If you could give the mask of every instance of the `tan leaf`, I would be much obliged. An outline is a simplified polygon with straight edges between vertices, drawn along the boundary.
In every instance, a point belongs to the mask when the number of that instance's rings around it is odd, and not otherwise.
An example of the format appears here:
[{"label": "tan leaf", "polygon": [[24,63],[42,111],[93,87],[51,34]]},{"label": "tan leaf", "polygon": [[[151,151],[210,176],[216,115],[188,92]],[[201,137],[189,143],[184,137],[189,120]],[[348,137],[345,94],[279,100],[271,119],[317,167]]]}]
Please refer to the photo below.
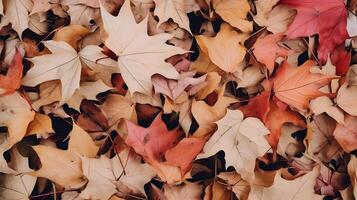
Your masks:
[{"label": "tan leaf", "polygon": [[135,104],[130,99],[123,96],[114,94],[109,94],[111,95],[108,95],[105,101],[102,106],[102,109],[106,115],[107,118],[110,126],[112,126],[117,123],[122,119],[127,119],[131,121],[137,121],[136,117]]},{"label": "tan leaf", "polygon": [[254,171],[256,158],[263,155],[268,152],[271,147],[270,146],[264,136],[269,135],[269,131],[259,119],[250,117],[243,120],[243,113],[238,110],[227,110],[226,116],[220,120],[216,122],[218,127],[217,131],[210,138],[205,145],[202,153],[197,156],[198,159],[212,156],[222,150],[225,152],[226,168],[232,165],[245,181],[252,182],[254,179]]},{"label": "tan leaf", "polygon": [[154,12],[155,15],[159,17],[159,21],[158,26],[159,26],[163,23],[169,20],[170,18],[175,22],[182,28],[190,32],[189,20],[187,14],[188,13],[194,11],[196,11],[200,9],[196,2],[193,0],[154,0],[155,4],[156,4]]},{"label": "tan leaf", "polygon": [[[108,37],[105,41],[106,46],[114,52],[118,57],[118,64],[123,78],[128,87],[131,94],[137,92],[151,95],[152,91],[151,76],[156,73],[163,75],[167,78],[174,79],[178,79],[178,73],[172,65],[165,62],[165,59],[176,54],[182,54],[186,52],[180,48],[165,44],[166,41],[173,37],[169,34],[163,33],[152,36],[148,36],[147,31],[147,17],[137,25],[130,7],[130,1],[126,0],[119,13],[116,17],[107,12],[102,6],[101,9],[101,16],[102,14],[104,28],[108,35]],[[124,29],[120,27],[128,27],[131,29]]]},{"label": "tan leaf", "polygon": [[36,113],[34,118],[28,126],[26,135],[36,135],[38,139],[39,138],[42,138],[47,139],[50,135],[50,134],[54,133],[54,129],[53,131],[52,126],[51,118],[46,115],[40,113]]},{"label": "tan leaf", "polygon": [[297,178],[293,180],[286,180],[281,177],[281,173],[280,171],[276,174],[274,182],[272,186],[266,188],[259,186],[253,185],[252,190],[249,195],[248,199],[251,200],[273,200],[271,199],[278,200],[321,200],[325,197],[320,195],[315,194],[314,190],[314,186],[317,178],[319,174],[319,167],[315,167],[312,171],[308,173],[301,177]]},{"label": "tan leaf", "polygon": [[82,162],[80,156],[81,155],[89,157],[95,157],[99,148],[99,147],[95,145],[90,136],[83,130],[78,126],[75,123],[72,130],[69,135],[70,137],[69,142],[69,146],[68,150],[61,150],[54,147],[42,145],[34,146],[33,148],[37,154],[41,162],[41,168],[38,170],[30,173],[28,173],[37,177],[43,177],[48,179],[68,189],[76,189],[82,187],[86,182],[83,177],[82,166]]},{"label": "tan leaf", "polygon": [[98,101],[97,100],[96,96],[100,93],[113,89],[103,83],[103,81],[99,79],[98,81],[94,82],[81,82],[80,85],[79,89],[77,89],[71,98],[67,101],[66,102],[70,107],[75,109],[79,111],[80,110],[80,106],[83,99],[92,100]]},{"label": "tan leaf", "polygon": [[237,32],[233,29],[227,24],[223,23],[220,30],[214,38],[210,37],[201,35],[196,37],[198,43],[201,48],[204,52],[208,54],[213,63],[226,72],[232,73],[238,71],[242,71],[242,63],[246,53],[246,49],[242,44],[248,36],[247,34]]},{"label": "tan leaf", "polygon": [[199,128],[195,131],[194,135],[197,137],[203,137],[208,135],[213,131],[215,126],[214,122],[215,122],[223,117],[224,117],[226,111],[228,106],[233,103],[237,101],[231,97],[227,97],[223,96],[224,92],[224,86],[218,91],[217,92],[217,100],[213,106],[208,105],[205,101],[201,100],[199,101],[193,100],[191,108],[192,115],[193,115],[199,126]]},{"label": "tan leaf", "polygon": [[213,8],[217,14],[221,16],[224,20],[233,26],[237,28],[238,28],[244,32],[250,32],[254,29],[253,28],[252,22],[248,21],[246,18],[247,15],[250,10],[250,6],[247,0],[211,0],[211,1]]},{"label": "tan leaf", "polygon": [[33,4],[31,0],[3,0],[4,12],[5,10],[4,15],[2,19],[1,20],[1,25],[3,26],[8,24],[11,23],[12,27],[18,34],[21,39],[22,33],[25,29],[29,28],[29,12],[32,10]]},{"label": "tan leaf", "polygon": [[24,85],[33,87],[41,83],[52,80],[61,80],[61,89],[62,97],[60,103],[61,105],[73,95],[75,91],[79,86],[81,70],[81,62],[79,56],[75,50],[71,46],[65,42],[61,41],[54,41],[52,40],[43,42],[46,47],[53,53],[50,54],[39,56],[29,59],[34,65],[27,73],[25,77],[23,78],[22,83]]},{"label": "tan leaf", "polygon": [[27,200],[31,199],[29,198],[35,185],[36,181],[37,178],[29,175],[16,175],[0,174],[0,199],[3,200]]},{"label": "tan leaf", "polygon": [[1,137],[0,141],[0,153],[1,155],[22,139],[25,136],[27,128],[29,124],[33,119],[35,115],[35,112],[31,110],[31,106],[29,104],[19,93],[15,92],[15,93],[6,96],[0,97],[0,126],[6,126],[8,131],[7,135]]},{"label": "tan leaf", "polygon": [[124,184],[134,191],[134,193],[137,192],[145,194],[144,185],[152,179],[155,175],[154,171],[150,168],[148,164],[142,164],[140,158],[126,149],[116,156],[111,159],[104,156],[102,156],[98,159],[82,157],[83,166],[82,166],[84,174],[89,181],[85,189],[81,192],[80,197],[88,199],[108,200],[111,196],[117,192],[116,185],[116,181]]}]

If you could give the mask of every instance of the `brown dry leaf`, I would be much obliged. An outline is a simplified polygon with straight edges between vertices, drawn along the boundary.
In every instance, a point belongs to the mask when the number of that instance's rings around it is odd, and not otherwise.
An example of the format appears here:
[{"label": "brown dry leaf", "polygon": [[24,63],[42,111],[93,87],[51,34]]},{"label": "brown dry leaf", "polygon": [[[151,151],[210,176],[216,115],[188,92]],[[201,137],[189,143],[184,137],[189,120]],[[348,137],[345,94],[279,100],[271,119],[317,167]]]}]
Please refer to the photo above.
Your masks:
[{"label": "brown dry leaf", "polygon": [[227,183],[227,188],[233,191],[234,192],[236,197],[240,200],[247,200],[249,192],[250,192],[250,184],[244,180],[243,180],[241,176],[235,172],[225,172],[218,174],[218,176],[217,177],[223,180]]},{"label": "brown dry leaf", "polygon": [[220,119],[224,116],[228,106],[231,104],[236,102],[236,100],[230,97],[223,96],[224,94],[224,86],[223,86],[217,91],[217,100],[214,105],[211,106],[204,101],[202,100],[196,101],[198,100],[193,100],[191,108],[191,111],[193,116],[197,122],[199,126],[199,128],[195,131],[194,136],[196,137],[203,138],[208,135],[213,131],[215,126],[214,122],[218,121]]},{"label": "brown dry leaf", "polygon": [[135,107],[135,103],[132,102],[129,98],[119,95],[113,94],[109,94],[111,95],[108,95],[104,103],[101,107],[106,116],[108,120],[109,126],[112,126],[118,123],[120,120],[125,119],[136,122],[137,120]]},{"label": "brown dry leaf", "polygon": [[339,88],[335,102],[336,100],[337,105],[350,115],[357,116],[357,110],[355,104],[356,104],[357,96],[357,85],[356,87],[354,78],[356,74],[357,69],[357,65],[351,65],[347,74],[347,81]]},{"label": "brown dry leaf", "polygon": [[241,44],[247,39],[248,35],[243,33],[238,33],[227,24],[223,23],[220,30],[214,38],[210,37],[201,35],[196,37],[198,43],[203,51],[208,54],[213,63],[214,63],[220,68],[226,72],[233,73],[237,71],[241,72],[243,68],[242,63],[246,53],[246,48]]},{"label": "brown dry leaf", "polygon": [[41,168],[38,170],[28,174],[38,177],[43,177],[48,179],[68,189],[76,189],[82,187],[87,183],[83,177],[82,164],[80,155],[90,157],[96,156],[99,148],[92,140],[92,138],[83,130],[75,124],[73,124],[73,128],[70,134],[69,145],[68,150],[61,150],[54,147],[42,145],[34,146],[33,149],[37,154],[41,162]]},{"label": "brown dry leaf", "polygon": [[53,38],[54,41],[63,41],[72,46],[72,48],[76,50],[78,49],[78,44],[77,46],[78,41],[82,39],[84,37],[89,33],[89,30],[86,28],[80,25],[69,25],[58,30],[55,34]]},{"label": "brown dry leaf", "polygon": [[254,179],[254,171],[256,158],[263,155],[268,152],[271,147],[270,146],[265,138],[269,131],[259,119],[255,118],[247,118],[243,120],[243,113],[238,110],[227,110],[226,115],[220,120],[216,122],[218,129],[207,142],[204,147],[202,153],[197,156],[198,159],[210,157],[222,150],[225,152],[226,168],[232,165],[245,181],[252,182]]},{"label": "brown dry leaf", "polygon": [[0,199],[5,200],[18,200],[16,199],[22,200],[29,199],[29,198],[34,187],[35,187],[36,179],[35,177],[28,175],[16,175],[0,174]]},{"label": "brown dry leaf", "polygon": [[[35,115],[35,113],[31,108],[30,104],[17,92],[14,93],[6,96],[0,97],[0,126],[7,127],[7,134],[3,134],[5,135],[0,138],[1,143],[0,144],[0,153],[2,156],[4,152],[8,150],[25,136],[27,128],[29,124],[33,119]],[[1,155],[0,160],[3,159]]]},{"label": "brown dry leaf", "polygon": [[120,191],[120,187],[116,189],[116,185],[123,184],[131,189],[134,194],[138,193],[145,194],[144,189],[144,185],[152,179],[156,174],[148,164],[142,164],[140,158],[128,149],[126,149],[116,156],[110,159],[102,155],[99,159],[93,158],[82,157],[83,167],[82,165],[83,172],[85,176],[89,181],[85,189],[81,192],[80,197],[87,199],[91,199],[106,200],[114,194],[118,192],[123,196],[123,191]]},{"label": "brown dry leaf", "polygon": [[80,106],[82,102],[84,99],[91,100],[97,100],[97,98],[96,98],[98,94],[112,89],[106,85],[105,85],[101,79],[97,80],[99,81],[93,82],[81,82],[80,85],[79,89],[77,89],[70,99],[67,101],[66,102],[70,107],[75,109],[79,111],[80,110]]},{"label": "brown dry leaf", "polygon": [[300,177],[293,180],[286,180],[281,177],[281,173],[280,171],[276,174],[275,179],[273,185],[267,188],[262,187],[254,185],[253,186],[248,198],[250,200],[287,200],[285,199],[294,200],[305,200],[309,199],[314,200],[322,200],[325,196],[315,194],[314,190],[314,186],[319,173],[319,167],[315,167],[312,171]]},{"label": "brown dry leaf", "polygon": [[322,115],[317,115],[313,117],[313,121],[308,124],[307,135],[305,139],[305,143],[307,148],[307,152],[310,156],[317,157],[320,161],[324,162],[328,162],[332,159],[338,159],[343,153],[341,148],[333,136],[334,131],[336,126],[336,122],[331,118],[324,114],[320,114]]},{"label": "brown dry leaf", "polygon": [[47,139],[50,135],[51,134],[55,132],[52,127],[52,125],[51,118],[46,115],[39,113],[35,113],[35,115],[33,121],[31,121],[27,129],[26,136],[31,135],[36,135],[38,139],[39,138],[42,138]]},{"label": "brown dry leaf", "polygon": [[345,119],[345,123],[343,124],[337,124],[336,128],[333,133],[334,137],[341,146],[345,152],[351,152],[357,149],[357,134],[355,130],[357,129],[357,117],[352,116],[348,115]]},{"label": "brown dry leaf", "polygon": [[188,13],[194,11],[196,11],[200,9],[195,0],[154,0],[155,4],[156,4],[154,12],[155,15],[158,16],[159,20],[158,26],[159,26],[163,23],[171,19],[175,22],[182,28],[190,32],[189,20],[187,14]]},{"label": "brown dry leaf", "polygon": [[212,6],[216,13],[222,17],[225,21],[244,32],[250,32],[254,29],[253,28],[252,22],[248,21],[246,17],[250,9],[250,6],[247,0],[211,0],[211,2]]}]

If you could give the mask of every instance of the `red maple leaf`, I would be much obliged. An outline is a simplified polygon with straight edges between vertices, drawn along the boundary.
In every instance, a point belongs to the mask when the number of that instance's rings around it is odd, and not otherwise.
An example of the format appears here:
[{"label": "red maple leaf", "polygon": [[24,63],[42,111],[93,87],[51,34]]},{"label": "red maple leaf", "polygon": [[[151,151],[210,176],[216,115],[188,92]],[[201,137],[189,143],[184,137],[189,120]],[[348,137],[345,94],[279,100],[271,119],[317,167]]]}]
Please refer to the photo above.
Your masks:
[{"label": "red maple leaf", "polygon": [[347,21],[347,11],[345,7],[344,0],[281,0],[280,3],[285,4],[297,9],[298,13],[293,22],[290,24],[288,29],[285,33],[288,38],[293,38],[309,36],[316,34],[318,34],[319,38],[318,57],[321,63],[325,63],[329,54],[335,49],[335,47],[342,43],[349,37],[346,29]]}]

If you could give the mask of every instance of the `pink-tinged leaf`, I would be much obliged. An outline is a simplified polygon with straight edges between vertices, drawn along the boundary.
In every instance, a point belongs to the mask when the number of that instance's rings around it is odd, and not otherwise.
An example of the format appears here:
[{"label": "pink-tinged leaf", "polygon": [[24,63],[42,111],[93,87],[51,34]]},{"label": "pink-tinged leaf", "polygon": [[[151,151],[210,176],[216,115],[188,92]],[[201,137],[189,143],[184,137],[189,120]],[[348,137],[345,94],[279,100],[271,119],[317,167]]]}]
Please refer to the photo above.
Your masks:
[{"label": "pink-tinged leaf", "polygon": [[169,131],[164,123],[161,119],[161,114],[159,114],[148,128],[144,128],[131,122],[127,120],[126,123],[128,131],[128,136],[125,141],[127,145],[131,146],[137,153],[145,158],[149,163],[154,161],[160,161],[164,159],[165,152],[169,149],[176,145],[177,141],[181,135],[180,131],[176,129]]},{"label": "pink-tinged leaf", "polygon": [[342,147],[344,151],[349,152],[353,151],[357,149],[357,117],[351,116],[350,115],[345,118],[345,123],[344,125],[340,124],[337,124],[336,128],[333,134],[335,138],[341,146]]},{"label": "pink-tinged leaf", "polygon": [[174,100],[189,86],[192,86],[197,85],[205,81],[206,77],[206,75],[202,76],[198,78],[193,78],[194,73],[192,72],[185,72],[187,73],[182,73],[179,80],[173,80],[167,79],[164,77],[160,75],[154,75],[152,78],[152,83],[154,87],[156,93],[160,93],[164,94]]},{"label": "pink-tinged leaf", "polygon": [[191,168],[192,164],[192,162],[195,158],[201,151],[206,141],[206,140],[198,138],[183,138],[177,145],[171,149],[170,149],[165,153],[166,163],[170,165],[180,167],[181,171],[182,176],[183,175]]},{"label": "pink-tinged leaf", "polygon": [[298,13],[293,22],[289,25],[288,29],[285,33],[288,38],[295,38],[300,37],[311,36],[315,34],[319,35],[318,57],[321,63],[325,63],[329,54],[335,49],[335,47],[341,44],[349,37],[347,31],[347,10],[345,7],[344,0],[328,0],[330,1],[322,0],[281,0],[280,3],[283,4],[288,5],[296,9]]},{"label": "pink-tinged leaf", "polygon": [[272,73],[274,69],[274,66],[276,58],[281,57],[286,57],[288,54],[288,50],[278,45],[277,42],[281,41],[282,37],[283,39],[283,34],[271,34],[273,35],[268,35],[258,39],[254,45],[253,48],[253,52],[258,61],[264,64],[270,73]]}]

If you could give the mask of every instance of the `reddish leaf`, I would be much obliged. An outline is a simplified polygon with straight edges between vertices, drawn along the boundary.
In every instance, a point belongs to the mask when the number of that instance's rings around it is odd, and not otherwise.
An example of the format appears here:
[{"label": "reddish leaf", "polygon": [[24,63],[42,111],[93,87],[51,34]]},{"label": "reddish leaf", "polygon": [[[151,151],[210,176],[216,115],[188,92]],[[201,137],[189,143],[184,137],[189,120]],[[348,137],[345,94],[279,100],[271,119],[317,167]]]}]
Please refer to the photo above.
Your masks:
[{"label": "reddish leaf", "polygon": [[322,0],[281,0],[280,3],[285,4],[291,6],[296,9],[298,13],[293,22],[289,25],[288,29],[285,34],[286,34],[288,38],[295,38],[300,37],[311,36],[315,34],[319,35],[318,57],[321,63],[325,63],[329,54],[335,49],[335,47],[341,44],[348,38],[348,34],[346,29],[347,23],[347,11],[345,7],[344,0],[328,0],[330,1]]},{"label": "reddish leaf", "polygon": [[343,44],[339,46],[332,52],[331,59],[332,64],[336,66],[336,74],[340,76],[342,76],[346,75],[347,72],[350,65],[351,59],[351,51],[347,51],[344,46],[344,44]]},{"label": "reddish leaf", "polygon": [[288,50],[276,44],[283,38],[283,34],[272,34],[258,39],[254,45],[253,48],[253,52],[258,61],[264,64],[270,73],[272,73],[274,69],[274,66],[276,58],[280,57],[284,57],[288,55]]},{"label": "reddish leaf", "polygon": [[277,106],[282,103],[278,101],[279,100],[274,101],[270,98],[270,94],[267,90],[262,93],[249,101],[248,105],[241,107],[240,109],[244,114],[245,117],[256,117],[262,120],[266,126],[270,130],[270,134],[268,138],[269,143],[273,149],[276,149],[280,137],[281,131],[281,127],[286,123],[291,123],[297,126],[306,127],[305,123],[299,115],[298,113],[294,112],[288,107],[285,106],[285,109],[283,109],[283,106]]},{"label": "reddish leaf", "polygon": [[176,129],[169,131],[168,130],[165,124],[161,119],[161,114],[159,114],[148,128],[144,128],[133,123],[127,120],[126,123],[128,131],[128,136],[126,139],[126,144],[134,148],[135,151],[142,156],[149,162],[158,161],[164,160],[164,156],[166,151],[174,146],[181,135],[181,132]]},{"label": "reddish leaf", "polygon": [[167,161],[167,164],[174,166],[180,167],[181,171],[181,174],[184,174],[191,168],[192,164],[192,160],[194,160],[196,156],[200,153],[206,141],[206,140],[198,138],[185,138],[179,142],[174,148],[170,149],[165,153],[165,157]]},{"label": "reddish leaf", "polygon": [[8,68],[8,70],[6,76],[2,75],[0,75],[0,95],[7,95],[12,93],[18,89],[21,85],[21,80],[23,69],[22,61],[22,57],[19,51],[17,49],[16,52],[11,63]]},{"label": "reddish leaf", "polygon": [[333,79],[338,78],[334,76],[327,76],[319,74],[310,73],[310,67],[315,63],[310,60],[298,67],[294,67],[290,66],[287,62],[284,62],[277,72],[273,80],[273,88],[275,96],[280,100],[289,105],[300,110],[303,110],[309,108],[309,102],[310,100],[326,94],[319,91],[320,88],[326,85]]},{"label": "reddish leaf", "polygon": [[336,128],[333,134],[338,143],[340,144],[344,151],[349,152],[353,151],[357,149],[357,117],[352,116],[348,115],[345,119],[345,123],[344,125],[340,124],[337,124]]}]

